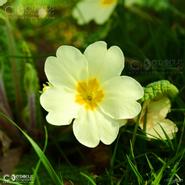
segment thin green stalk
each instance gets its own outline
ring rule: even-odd
[[[138,128],[139,126],[139,122],[141,114],[139,114],[139,115],[136,122],[134,129],[133,135],[131,143],[134,150],[134,148],[135,142]]]
[[[159,185],[161,180],[163,176],[163,174],[167,166],[167,164],[164,164],[157,175],[156,176],[154,180],[151,184],[152,185]]]
[[[38,171],[41,163],[42,162],[40,158],[39,161],[38,161],[36,166],[34,170],[32,181],[31,180],[30,185],[34,184],[35,180],[36,180]],[[45,141],[43,149],[43,153],[44,153],[47,147],[48,141],[48,134],[47,129],[48,128],[44,127],[45,133]]]
[[[139,185],[143,184],[144,181],[143,178],[139,172],[136,165],[135,165],[129,157],[130,156],[126,155],[127,159],[128,162],[130,167],[134,173],[137,179]]]
[[[184,119],[182,129],[182,130],[179,142],[176,150],[176,153],[177,155],[180,150],[183,139],[183,138],[185,131],[185,117]]]
[[[28,95],[28,103],[29,117],[29,130],[37,128],[36,127],[36,121],[37,123],[36,116],[36,104],[35,99],[36,101],[35,94],[36,93],[32,93]]]
[[[96,185],[95,181],[89,176],[82,172],[79,173],[88,180],[92,185]]]
[[[185,108],[175,108],[177,109],[173,108],[172,107],[171,112],[175,111],[174,112],[176,111],[177,112],[185,112]]]
[[[120,135],[119,133],[117,140],[116,138],[116,142],[113,152],[112,157],[110,163],[111,170],[114,166],[115,160],[115,159],[117,151],[119,141]]]
[[[115,159],[117,151],[119,141],[120,135],[119,133],[117,140],[116,139],[116,143],[113,151],[112,157],[110,163],[110,169],[111,167],[110,173],[111,181],[111,185],[113,185],[113,180],[112,179],[113,173],[113,169],[115,161]]]

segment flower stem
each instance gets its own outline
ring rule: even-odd
[[[33,129],[36,128],[36,109],[35,94],[33,93],[29,95],[28,98],[28,102],[29,116],[29,129]]]

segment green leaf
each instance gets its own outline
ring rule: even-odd
[[[82,172],[79,173],[88,180],[92,185],[96,185],[95,181],[89,176]]]

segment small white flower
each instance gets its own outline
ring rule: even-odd
[[[120,76],[121,73],[124,66],[124,56],[120,48],[116,46],[113,46],[107,50],[107,44],[101,40],[88,46],[83,55],[79,50],[74,47],[65,45],[58,48],[56,53],[56,57],[48,57],[45,64],[45,72],[51,85],[44,91],[40,98],[41,104],[45,110],[49,112],[46,118],[49,123],[55,125],[69,125],[75,117],[73,124],[73,132],[78,141],[84,145],[90,147],[96,147],[101,140],[105,144],[111,144],[116,139],[121,125],[120,120],[133,118],[138,115],[141,109],[140,105],[136,100],[140,99],[144,94],[143,89],[139,83],[131,77],[125,76]]]
[[[93,20],[98,24],[103,24],[110,16],[117,4],[117,0],[81,0],[76,6],[73,11],[73,17],[77,19],[78,23],[79,24],[81,25],[89,23],[92,19]]]
[[[7,1],[8,0],[0,0],[0,6],[4,5]]]
[[[165,97],[161,97],[160,99],[156,100],[150,100],[145,102],[143,106],[143,109],[141,114],[140,125],[141,128],[144,129],[144,122],[146,122],[146,133],[148,138],[157,139],[167,139],[165,135],[165,132],[171,140],[174,136],[178,129],[175,123],[168,119],[165,119],[167,115],[170,110],[171,106],[171,102],[170,102],[169,98]]]

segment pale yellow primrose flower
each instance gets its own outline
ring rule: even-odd
[[[69,125],[75,117],[73,124],[73,131],[75,136],[79,142],[88,147],[96,147],[101,140],[105,144],[111,144],[116,138],[118,134],[120,126],[120,119],[128,119],[133,118],[139,114],[141,107],[137,100],[141,98],[144,94],[142,86],[137,81],[130,77],[126,76],[120,76],[121,73],[124,67],[124,56],[120,48],[116,46],[113,46],[107,50],[107,44],[101,40],[88,46],[83,54],[79,50],[74,47],[65,45],[58,48],[56,53],[56,57],[48,57],[45,64],[45,72],[50,84],[52,84],[49,88],[44,91],[40,98],[41,105],[48,113],[46,118],[49,123],[55,125]]]
[[[8,0],[0,0],[0,6],[4,5],[7,1]]]
[[[169,139],[173,139],[174,136],[178,129],[175,123],[168,119],[165,119],[169,111],[170,111],[171,105],[170,99],[164,96],[156,100],[150,100],[145,102],[143,106],[143,109],[141,114],[140,125],[141,128],[144,129],[144,122],[146,122],[146,133],[148,138],[157,139],[167,139],[165,135],[165,133],[168,135]]]
[[[73,17],[76,19],[77,19],[78,24],[82,25],[85,24],[89,23],[92,19],[93,20],[98,24],[102,24],[105,23],[107,19],[108,19],[115,8],[117,4],[117,0],[82,0],[77,4],[72,13]]]

